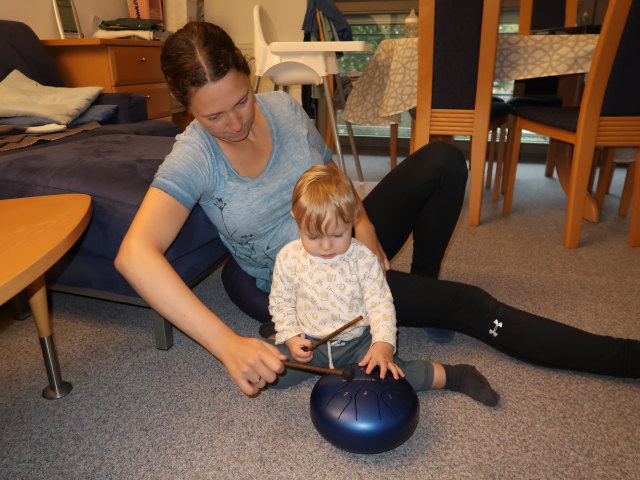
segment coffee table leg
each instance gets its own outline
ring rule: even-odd
[[[48,309],[46,288],[44,275],[36,280],[27,288],[28,302],[35,320],[39,336],[45,366],[48,378],[49,384],[42,392],[43,397],[50,400],[65,397],[72,389],[72,385],[66,382],[61,379],[60,369],[52,335],[52,324]]]

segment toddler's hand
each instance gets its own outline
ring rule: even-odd
[[[404,377],[405,375],[401,368],[395,364],[393,357],[394,346],[385,342],[375,342],[370,348],[358,365],[362,367],[366,365],[366,373],[370,374],[377,365],[380,369],[380,378],[384,380],[387,370],[390,371],[394,379],[399,379],[399,377]]]
[[[289,350],[292,358],[296,361],[302,363],[307,363],[311,361],[313,357],[313,351],[307,351],[302,348],[304,347],[311,348],[312,343],[309,339],[303,338],[299,336],[295,336],[285,341],[285,344]]]

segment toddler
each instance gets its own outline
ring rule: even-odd
[[[307,170],[297,182],[293,192],[291,212],[298,226],[300,238],[287,244],[277,255],[268,306],[276,328],[275,345],[297,362],[332,368],[340,368],[356,363],[369,374],[378,366],[381,379],[389,371],[395,379],[405,377],[415,391],[443,388],[463,393],[488,406],[497,406],[499,397],[482,374],[473,366],[461,364],[452,366],[424,360],[404,361],[397,357],[396,346],[397,328],[393,299],[378,258],[366,247],[352,236],[353,226],[363,209],[350,180],[343,172],[330,165],[318,165]],[[309,378],[310,372],[287,369],[271,387],[285,388]],[[308,351],[313,342],[326,336],[360,314],[362,321],[314,350]]]

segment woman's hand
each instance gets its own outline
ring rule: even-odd
[[[394,379],[406,376],[400,368],[400,367],[395,364],[393,354],[394,348],[391,344],[384,342],[375,342],[370,348],[358,365],[362,367],[366,366],[366,373],[370,374],[377,365],[380,369],[380,378],[384,380],[387,370],[391,372]]]
[[[366,246],[376,255],[385,274],[390,268],[390,263],[380,243],[379,243],[375,229],[368,216],[365,208],[360,197],[356,191],[356,196],[360,212],[358,218],[354,221],[355,238]],[[332,160],[330,163],[333,167],[339,168]]]
[[[229,337],[224,339],[224,349],[219,350],[216,355],[226,368],[232,379],[246,395],[251,396],[256,394],[269,383],[275,381],[278,373],[281,373],[284,369],[282,362],[287,359],[276,347],[259,339],[240,336],[232,332]]]
[[[303,338],[299,336],[294,336],[285,341],[285,344],[289,350],[292,358],[298,362],[302,363],[306,363],[310,362],[313,358],[313,351],[307,351],[302,348],[304,347],[311,348],[312,343],[309,339]]]
[[[285,370],[281,362],[287,358],[273,346],[258,339],[239,336],[205,305],[184,282],[167,260],[164,254],[178,234],[189,214],[188,210],[176,200],[164,192],[152,187],[147,193],[121,246],[115,262],[117,268],[145,301],[157,312],[206,349],[222,362],[234,381],[246,395],[254,395],[267,383],[276,380],[276,374]]]
[[[362,206],[360,216],[354,226],[356,240],[357,239],[366,246],[377,256],[384,273],[390,269],[390,263],[380,243],[379,242],[373,225],[364,211],[364,206]]]

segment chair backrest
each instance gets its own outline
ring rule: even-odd
[[[638,63],[640,56],[640,0],[610,0],[604,20],[599,40],[594,53],[580,107],[577,129],[579,136],[595,139],[596,144],[605,146],[609,144],[635,146],[640,144],[640,95],[637,89],[637,81],[640,70]],[[610,123],[618,132],[615,137],[608,138],[607,127]],[[627,122],[625,129],[620,122]],[[632,119],[619,117],[637,117]]]
[[[523,35],[528,35],[532,30],[574,26],[577,20],[578,0],[520,0],[519,28],[518,34]]]
[[[261,5],[255,5],[253,11],[254,41],[254,54],[256,75],[261,76],[263,75],[270,55],[268,44],[275,40],[272,35],[273,29],[269,18]],[[269,41],[265,35],[265,30],[269,29]]]
[[[620,41],[608,81],[601,112],[601,116],[640,116],[640,90],[637,85],[640,80],[640,1],[633,0]]]
[[[533,30],[575,26],[577,17],[578,0],[521,0],[518,30],[518,35],[528,35]],[[524,80],[517,80],[514,85],[514,96],[555,96],[558,92],[559,76],[535,78]]]
[[[26,76],[43,85],[59,87],[64,87],[62,79],[53,63],[39,39],[30,27],[23,23],[5,20],[0,20],[0,81],[15,69],[19,70]]]
[[[257,3],[253,9],[254,29],[254,41],[255,75],[259,77],[269,76],[275,85],[287,86],[292,85],[317,85],[322,83],[321,76],[326,75],[327,67],[326,59],[324,53],[297,51],[290,51],[286,53],[274,54],[270,47],[274,43],[276,30],[269,16],[263,7]],[[297,42],[285,42],[291,46]],[[335,61],[335,54],[332,59]]]
[[[471,135],[475,132],[487,131],[491,106],[500,8],[500,2],[492,0],[419,0],[418,83],[415,136],[415,149],[427,143],[431,134],[450,134]],[[453,111],[446,116],[456,115],[456,120],[437,120],[432,114],[433,109]]]

